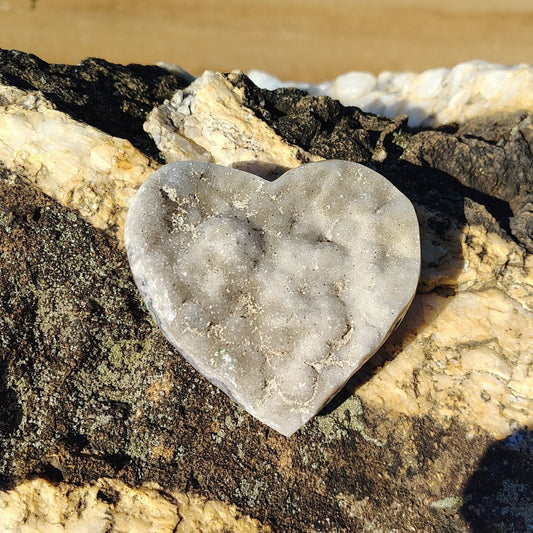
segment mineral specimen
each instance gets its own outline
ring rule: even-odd
[[[326,161],[300,166],[271,183],[249,173],[204,162],[179,162],[163,166],[141,186],[128,212],[125,229],[126,249],[136,284],[166,336],[198,371],[264,423],[288,437],[315,415],[381,345],[404,314],[414,296],[420,269],[420,248],[417,216],[409,200],[380,174],[358,164],[341,161]]]

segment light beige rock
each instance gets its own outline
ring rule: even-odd
[[[481,226],[467,226],[460,236],[460,248],[452,259],[461,270],[447,278],[439,276],[427,265],[422,270],[422,294],[418,294],[403,322],[383,349],[391,358],[373,377],[356,391],[366,401],[379,405],[388,411],[416,415],[432,415],[448,425],[454,418],[467,424],[473,431],[484,430],[501,439],[518,428],[532,426],[533,420],[533,258],[516,244],[505,240]],[[457,292],[454,296],[443,297],[433,290],[438,285],[446,285]]]
[[[298,166],[305,161],[317,161],[323,158],[310,155],[300,148],[287,143],[269,126],[255,115],[253,111],[242,105],[243,95],[220,73],[207,71],[187,88],[176,92],[172,99],[152,111],[143,127],[152,137],[167,163],[186,160],[206,161],[247,171],[268,179],[277,177],[287,170]]]
[[[270,528],[262,526],[259,522],[241,514],[235,506],[177,492],[167,493],[155,484],[133,488],[118,480],[103,478],[92,484],[76,486],[65,483],[52,484],[42,479],[35,479],[22,483],[12,490],[0,492],[0,530],[4,533],[102,533],[111,531],[115,533],[195,533],[201,531],[205,533],[240,533],[269,532]]]
[[[74,120],[68,115],[59,111],[39,92],[21,90],[13,87],[0,85],[0,161],[8,168],[25,177],[28,182],[66,206],[79,210],[84,219],[97,227],[114,233],[121,240],[124,219],[130,202],[139,186],[155,169],[148,159],[131,145],[129,141],[110,136],[95,128]]]

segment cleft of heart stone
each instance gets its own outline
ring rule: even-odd
[[[315,415],[382,344],[406,311],[415,295],[420,269],[420,244],[418,222],[412,203],[383,176],[359,164],[342,161],[325,161],[299,166],[271,183],[246,172],[202,162],[177,162],[162,167],[142,184],[128,212],[125,228],[126,250],[135,282],[165,336],[197,370],[260,421],[288,437]]]

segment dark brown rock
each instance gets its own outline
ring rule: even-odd
[[[304,92],[294,88],[287,88],[270,91],[259,89],[243,74],[232,73],[227,78],[244,94],[244,104],[254,110],[257,116],[272,126],[277,133],[289,142],[297,145],[312,153],[328,159],[344,159],[361,163],[368,163],[377,150],[381,149],[385,136],[391,137],[394,132],[406,127],[407,117],[394,120],[363,112],[355,107],[343,107],[339,102],[328,97],[313,97]]]
[[[490,198],[500,200],[502,205],[507,204],[512,212],[508,222],[501,220],[505,225],[509,225],[513,236],[531,251],[533,251],[533,172],[532,168],[533,148],[533,125],[531,115],[523,112],[469,121],[461,126],[454,134],[428,131],[419,133],[413,137],[409,147],[409,159],[418,163],[442,170],[465,186]],[[505,219],[505,214],[501,211],[501,216]]]
[[[173,95],[179,89],[187,86],[194,79],[185,72],[173,73],[154,65],[147,66],[135,64],[125,66],[110,63],[102,59],[94,58],[85,59],[79,65],[49,64],[33,55],[13,50],[0,50],[0,82],[23,89],[40,90],[59,110],[67,113],[73,117],[114,136],[128,139],[132,144],[148,155],[157,158],[158,153],[150,137],[143,130],[143,124],[147,115],[154,107]]]

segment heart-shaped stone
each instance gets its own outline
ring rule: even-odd
[[[249,173],[204,162],[178,162],[160,168],[141,186],[127,214],[125,240],[130,265],[138,288],[167,338],[198,371],[261,421],[288,437],[316,414],[379,347],[405,313],[415,293],[420,269],[419,225],[411,202],[381,175],[361,165],[343,161],[326,161],[300,166],[271,183]]]

